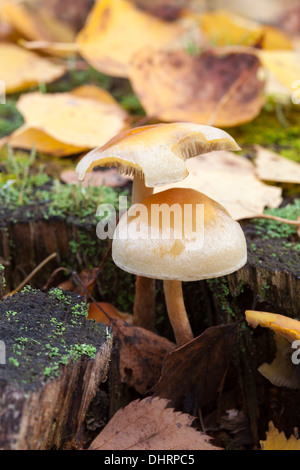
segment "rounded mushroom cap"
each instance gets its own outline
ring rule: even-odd
[[[116,166],[122,174],[144,175],[145,185],[151,187],[172,183],[182,180],[188,175],[185,160],[192,157],[215,150],[236,150],[240,149],[233,138],[225,131],[209,126],[184,122],[180,123],[164,123],[133,128],[122,132],[114,137],[101,147],[94,149],[82,158],[76,169],[80,180],[83,180],[87,172],[91,171],[95,166]]]
[[[241,268],[247,262],[247,249],[244,234],[238,222],[234,221],[225,209],[218,203],[196,190],[183,188],[172,188],[148,197],[139,204],[134,204],[121,218],[115,231],[112,247],[112,256],[116,265],[127,272],[142,276],[159,279],[190,281],[213,278],[229,274]]]

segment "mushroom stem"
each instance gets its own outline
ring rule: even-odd
[[[170,321],[172,325],[177,345],[177,346],[181,346],[189,342],[194,338],[186,311],[183,298],[182,285],[181,281],[168,280],[164,280],[164,290],[168,314]]]
[[[132,204],[139,203],[145,198],[153,194],[153,189],[154,188],[145,186],[144,176],[142,175],[135,175],[133,180],[132,193]]]
[[[154,323],[155,301],[155,279],[152,279],[141,276],[137,276],[135,286],[135,297],[133,311],[133,324],[136,326],[140,326],[153,332]]]
[[[149,330],[153,330],[155,311],[155,279],[148,278],[141,276],[137,276],[135,287],[135,296],[133,310],[133,323],[135,326],[139,326]],[[136,175],[133,180],[132,195],[132,204],[139,203],[145,198],[153,194],[153,188],[145,186],[144,177]]]

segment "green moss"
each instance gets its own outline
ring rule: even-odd
[[[8,98],[6,104],[0,105],[0,138],[10,134],[24,123],[24,119],[16,107],[14,100]]]
[[[117,211],[118,205],[118,197],[120,192],[109,187],[104,186],[90,187],[82,187],[81,185],[65,184],[57,180],[51,180],[49,176],[43,172],[43,166],[39,165],[37,171],[35,167],[36,154],[33,151],[28,158],[27,154],[14,154],[11,149],[7,149],[7,155],[0,160],[0,166],[1,170],[0,177],[0,214],[5,210],[13,211],[22,207],[22,217],[32,218],[36,214],[31,209],[38,205],[43,206],[43,218],[72,216],[82,222],[84,222],[86,218],[91,217],[93,223],[97,223],[100,219],[96,217],[96,210],[99,204],[103,203],[112,205]],[[129,192],[125,191],[121,193],[126,196]]]
[[[292,236],[296,234],[296,226],[272,220],[261,218],[263,219],[253,219],[252,222],[254,224],[259,235],[261,235],[262,239],[282,238],[288,239]],[[296,220],[300,215],[300,199],[296,199],[293,203],[280,208],[270,209],[266,209],[264,213],[291,220]],[[286,242],[285,247],[288,248],[293,248],[292,243]]]
[[[226,278],[220,277],[221,278],[210,279],[206,281],[217,303],[221,307],[221,311],[225,314],[226,319],[233,319],[237,316],[232,307],[232,302],[230,292]]]
[[[14,371],[17,367],[22,376],[22,383],[34,384],[35,382],[44,378],[54,378],[59,375],[61,366],[67,364],[71,361],[75,362],[82,357],[94,358],[99,346],[110,332],[107,326],[87,320],[88,308],[83,298],[73,293],[67,293],[58,288],[50,290],[48,295],[27,286],[22,292],[4,300],[0,306],[3,310],[6,304],[12,305],[16,308],[5,309],[6,315],[0,314],[1,324],[1,330],[6,340],[7,352],[10,358],[9,364],[12,368],[4,369],[1,373],[14,375]],[[20,317],[22,321],[18,324],[12,323],[11,319]],[[32,302],[32,295],[36,296],[36,301]],[[53,312],[53,317],[49,316],[49,312]]]
[[[284,105],[276,103],[271,97],[257,118],[247,124],[231,128],[226,129],[237,141],[244,151],[256,145],[260,145],[271,150],[278,152],[283,156],[295,161],[300,161],[300,135],[299,131],[300,125],[300,119],[299,106],[288,104]]]

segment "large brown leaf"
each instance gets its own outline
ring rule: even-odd
[[[151,390],[155,396],[168,399],[173,407],[177,409],[184,409],[189,408],[191,414],[197,413],[199,408],[216,401],[219,393],[221,385],[231,361],[233,349],[237,328],[237,323],[231,323],[229,324],[216,326],[208,328],[199,336],[184,346],[169,353],[164,361],[162,369],[162,374],[158,382]]]
[[[167,408],[168,403],[167,400],[156,398],[146,398],[142,400],[136,400],[117,412],[103,430],[92,443],[89,450],[222,450],[212,445],[208,436],[191,427],[193,419],[190,415],[176,412],[171,408]]]
[[[129,77],[134,90],[148,115],[153,116],[164,121],[191,121],[196,123],[213,125],[219,127],[232,126],[250,121],[258,115],[264,102],[261,94],[264,84],[256,75],[261,64],[255,54],[243,52],[234,52],[226,53],[226,50],[214,51],[209,51],[196,55],[189,54],[184,50],[152,50],[148,48],[140,51],[134,56],[130,64]]]
[[[127,386],[132,387],[141,394],[145,394],[150,387],[154,385],[160,376],[162,363],[166,355],[175,348],[174,344],[165,338],[143,328],[129,325],[121,320],[114,320],[112,324],[114,336],[116,338],[119,349],[119,354],[120,360],[119,364],[120,376],[122,382],[127,384]]]

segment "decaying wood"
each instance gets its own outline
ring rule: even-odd
[[[63,370],[59,378],[48,382],[37,390],[29,394],[13,386],[0,382],[0,392],[1,398],[0,403],[1,415],[0,448],[6,450],[42,450],[72,448],[72,439],[78,431],[80,426],[84,420],[87,409],[98,388],[100,382],[105,380],[110,349],[111,345],[109,340],[97,354],[94,360],[79,359],[76,364],[68,364]]]
[[[72,323],[71,336],[66,337],[66,327],[59,336],[59,341],[66,340],[70,344],[94,343],[97,352],[93,358],[83,354],[74,361],[72,357],[65,366],[60,363],[58,376],[50,377],[39,374],[38,379],[36,368],[25,370],[18,366],[13,371],[13,376],[6,368],[15,367],[10,365],[9,356],[14,349],[7,350],[6,364],[0,367],[0,449],[9,450],[36,450],[69,449],[76,445],[74,439],[84,421],[87,410],[98,389],[100,384],[106,380],[107,376],[112,344],[112,335],[109,328],[99,323],[91,327],[91,323],[84,318],[79,337],[77,333],[79,329],[73,328],[74,322]],[[50,330],[44,319],[53,315],[60,319],[51,304],[47,312],[47,307],[41,324],[37,323],[36,329],[41,328],[44,332],[39,338],[39,349],[48,344],[56,346],[55,339],[51,340]],[[34,304],[37,296],[44,296],[42,301],[47,303],[48,295],[36,290],[35,294],[27,293],[27,305]],[[10,338],[5,338],[5,327],[2,322],[0,326],[0,336],[2,340],[8,343]],[[16,356],[22,365],[28,353],[26,347],[21,356]],[[81,298],[77,295],[70,293],[74,298],[73,308]],[[6,316],[3,307],[10,299],[6,299],[2,304],[1,316]],[[64,305],[65,318],[73,318]],[[16,336],[20,337],[20,330],[16,330]],[[39,357],[32,363],[38,365]],[[25,337],[28,330],[22,330]],[[21,298],[25,294],[15,294]],[[19,312],[20,318],[25,313]],[[29,295],[33,296],[30,302]]]

